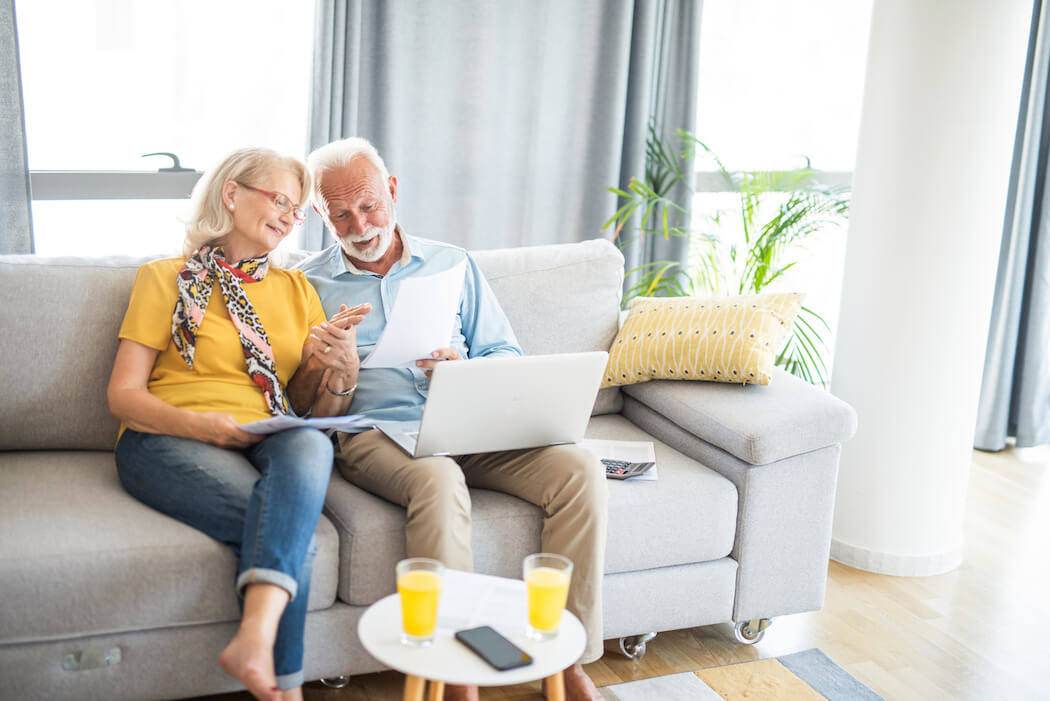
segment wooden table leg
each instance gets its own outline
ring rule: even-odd
[[[423,678],[411,675],[406,675],[405,681],[403,701],[422,701],[425,682]]]
[[[445,683],[440,681],[435,681],[431,680],[429,683],[429,690],[428,701],[442,701],[444,697],[444,693]]]
[[[559,671],[554,674],[546,678],[546,686],[545,690],[547,695],[547,701],[565,701],[563,671]]]

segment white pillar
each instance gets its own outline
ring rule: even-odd
[[[858,411],[858,433],[843,448],[833,531],[832,558],[851,566],[885,574],[928,575],[949,571],[961,563],[963,514],[981,377],[1031,17],[1032,0],[875,0],[857,155],[832,390]]]

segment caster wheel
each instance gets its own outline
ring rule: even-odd
[[[624,637],[619,639],[619,646],[622,653],[629,659],[636,661],[641,660],[645,655],[647,642],[655,638],[656,633],[646,633],[646,634]]]
[[[734,625],[734,635],[738,642],[745,644],[752,645],[758,643],[764,637],[765,631],[771,623],[771,619],[762,618],[739,622]]]
[[[350,683],[350,676],[338,676],[336,677],[321,678],[319,681],[326,687],[336,689],[345,688]]]

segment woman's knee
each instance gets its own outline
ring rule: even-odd
[[[299,456],[303,462],[316,463],[330,470],[333,459],[333,447],[331,439],[323,433],[315,429],[309,428],[298,428],[286,431],[289,449]]]
[[[331,440],[324,434],[314,429],[306,428],[298,428],[283,432],[272,456],[273,460],[288,465],[297,479],[306,483],[315,482],[319,488],[326,488],[331,473],[333,461],[333,448]]]

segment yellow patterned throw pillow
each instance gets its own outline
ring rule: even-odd
[[[735,383],[768,385],[775,358],[801,306],[802,296],[796,292],[728,297],[637,298],[633,301],[627,318],[609,351],[609,360],[601,387],[624,385],[660,379],[705,380]]]

